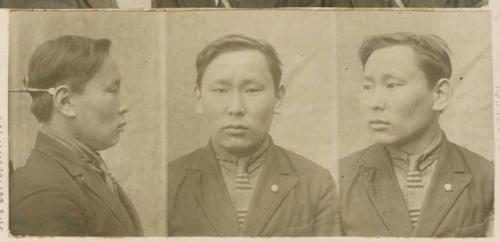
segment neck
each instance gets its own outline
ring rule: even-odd
[[[60,139],[67,142],[72,142],[73,140],[77,140],[76,135],[71,130],[67,123],[62,120],[58,119],[54,117],[48,122],[42,123],[40,127],[40,129],[42,132]]]
[[[392,147],[399,150],[411,155],[419,154],[425,151],[434,140],[438,136],[440,132],[442,132],[438,122],[434,122],[428,129],[424,131],[416,137],[410,137],[408,142],[404,142],[400,144],[389,145]]]

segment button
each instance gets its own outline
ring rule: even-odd
[[[279,191],[279,186],[277,184],[273,184],[273,186],[272,184],[270,188],[271,190],[271,191],[275,193]]]
[[[449,183],[448,183],[444,185],[444,190],[448,192],[452,191],[453,189],[453,185]]]

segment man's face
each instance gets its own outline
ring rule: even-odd
[[[80,93],[76,93],[72,98],[72,104],[76,115],[74,120],[75,122],[75,134],[78,140],[97,151],[106,149],[116,145],[119,139],[119,133],[123,131],[125,124],[123,115],[128,111],[122,105],[119,98],[120,90],[121,77],[115,61],[111,58],[107,57],[98,71],[92,79],[88,81],[84,90]]]
[[[228,152],[238,155],[245,155],[251,153],[261,144],[268,133],[273,117],[274,109],[280,102],[283,95],[282,90],[275,92],[274,83],[265,57],[259,52],[251,50],[241,50],[222,54],[214,59],[206,68],[202,81],[201,90],[197,89],[197,109],[206,116],[210,126],[212,141]]]
[[[434,122],[437,122],[438,113],[433,110],[433,90],[427,82],[425,73],[419,68],[414,51],[409,46],[393,46],[380,49],[373,52],[366,62],[364,70],[365,79],[363,82],[363,86],[360,97],[360,102],[367,121],[368,126],[374,136],[376,143],[395,145],[404,145],[416,140],[427,132]]]

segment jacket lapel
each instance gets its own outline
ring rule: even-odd
[[[387,152],[383,146],[379,145],[375,145],[366,152],[360,160],[359,166],[360,170],[360,177],[370,199],[389,232],[394,236],[406,237],[411,235],[412,231],[412,226],[409,217],[406,203],[397,181]]]
[[[119,195],[123,205],[133,222],[136,233],[135,235],[138,236],[143,236],[144,234],[142,224],[135,208],[135,207],[124,190],[123,189],[118,183],[117,185],[118,189],[118,193]]]
[[[189,177],[194,188],[194,195],[199,205],[218,234],[224,236],[233,236],[239,233],[239,225],[234,208],[228,193],[220,170],[217,164],[214,154],[209,144],[203,153],[198,157],[196,161],[192,163],[192,166],[187,168],[191,174]]]
[[[242,229],[242,235],[254,236],[258,236],[266,225],[281,203],[299,180],[294,173],[288,159],[287,159],[271,141],[268,156],[265,161],[250,205],[248,215]],[[271,186],[279,188],[272,192]]]
[[[129,233],[132,233],[132,225],[126,213],[117,198],[113,196],[104,182],[95,171],[88,167],[83,159],[70,149],[64,145],[43,133],[39,132],[37,137],[36,148],[39,151],[51,157],[68,171],[76,181],[86,186],[91,191],[97,195],[107,206],[110,209],[117,219]]]
[[[420,237],[431,237],[434,233],[443,219],[448,213],[450,209],[459,196],[470,181],[472,177],[467,171],[462,156],[454,149],[452,144],[444,137],[443,142],[443,151],[440,156],[428,191],[422,208],[422,212],[414,232],[414,235]],[[448,184],[450,184],[452,189],[448,191],[443,188]]]
[[[279,0],[240,0],[238,7],[245,8],[266,8],[277,7],[277,5]]]
[[[116,0],[83,0],[86,1],[90,9],[91,8],[118,8],[118,4],[117,4]]]
[[[406,7],[417,8],[423,8],[421,7],[428,8],[438,8],[443,7],[447,4],[445,3],[449,0],[410,0],[408,6]]]
[[[135,234],[135,230],[133,225],[128,214],[123,207],[119,199],[112,194],[107,186],[99,175],[92,171],[88,171],[81,177],[80,181],[91,191],[99,197],[110,209],[118,220],[130,234]]]

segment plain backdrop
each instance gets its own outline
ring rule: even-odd
[[[325,11],[286,11],[282,10],[248,11],[240,11],[194,11],[170,12],[167,21],[168,35],[167,67],[168,85],[168,156],[170,161],[207,144],[209,137],[207,126],[203,116],[195,112],[193,91],[196,76],[195,61],[198,54],[202,49],[215,40],[229,34],[241,34],[266,41],[274,46],[280,56],[283,66],[283,75],[282,82],[287,90],[280,114],[275,115],[270,134],[276,144],[306,157],[335,173],[337,156],[335,134],[336,126],[336,104],[334,50],[334,32],[333,15]]]
[[[116,60],[122,75],[122,100],[129,106],[130,112],[125,116],[128,123],[118,145],[109,150],[102,152],[110,171],[127,192],[137,209],[147,235],[166,235],[166,155],[164,147],[166,147],[165,88],[164,68],[160,68],[164,57],[163,51],[165,46],[163,30],[164,18],[163,13],[115,12],[26,12],[12,12],[10,20],[11,33],[10,48],[10,88],[22,88],[22,76],[27,75],[27,63],[35,48],[45,41],[64,35],[79,35],[95,38],[107,38],[112,41],[111,56]],[[23,165],[34,144],[38,125],[30,110],[31,99],[28,94],[18,93],[9,93],[10,155],[16,168]]]
[[[449,140],[482,155],[488,159],[493,161],[494,154],[493,109],[493,90],[491,46],[491,34],[490,15],[487,11],[457,12],[450,11],[446,12],[424,11],[417,12],[401,11],[361,11],[359,12],[340,12],[336,14],[337,26],[337,31],[342,34],[337,43],[338,74],[339,112],[339,155],[342,157],[367,146],[372,143],[367,126],[363,120],[357,97],[360,90],[363,76],[361,63],[358,58],[358,50],[363,40],[373,35],[396,32],[413,32],[419,34],[436,34],[447,42],[452,52],[452,72],[451,82],[454,89],[454,94],[451,103],[441,116],[440,123]]]

